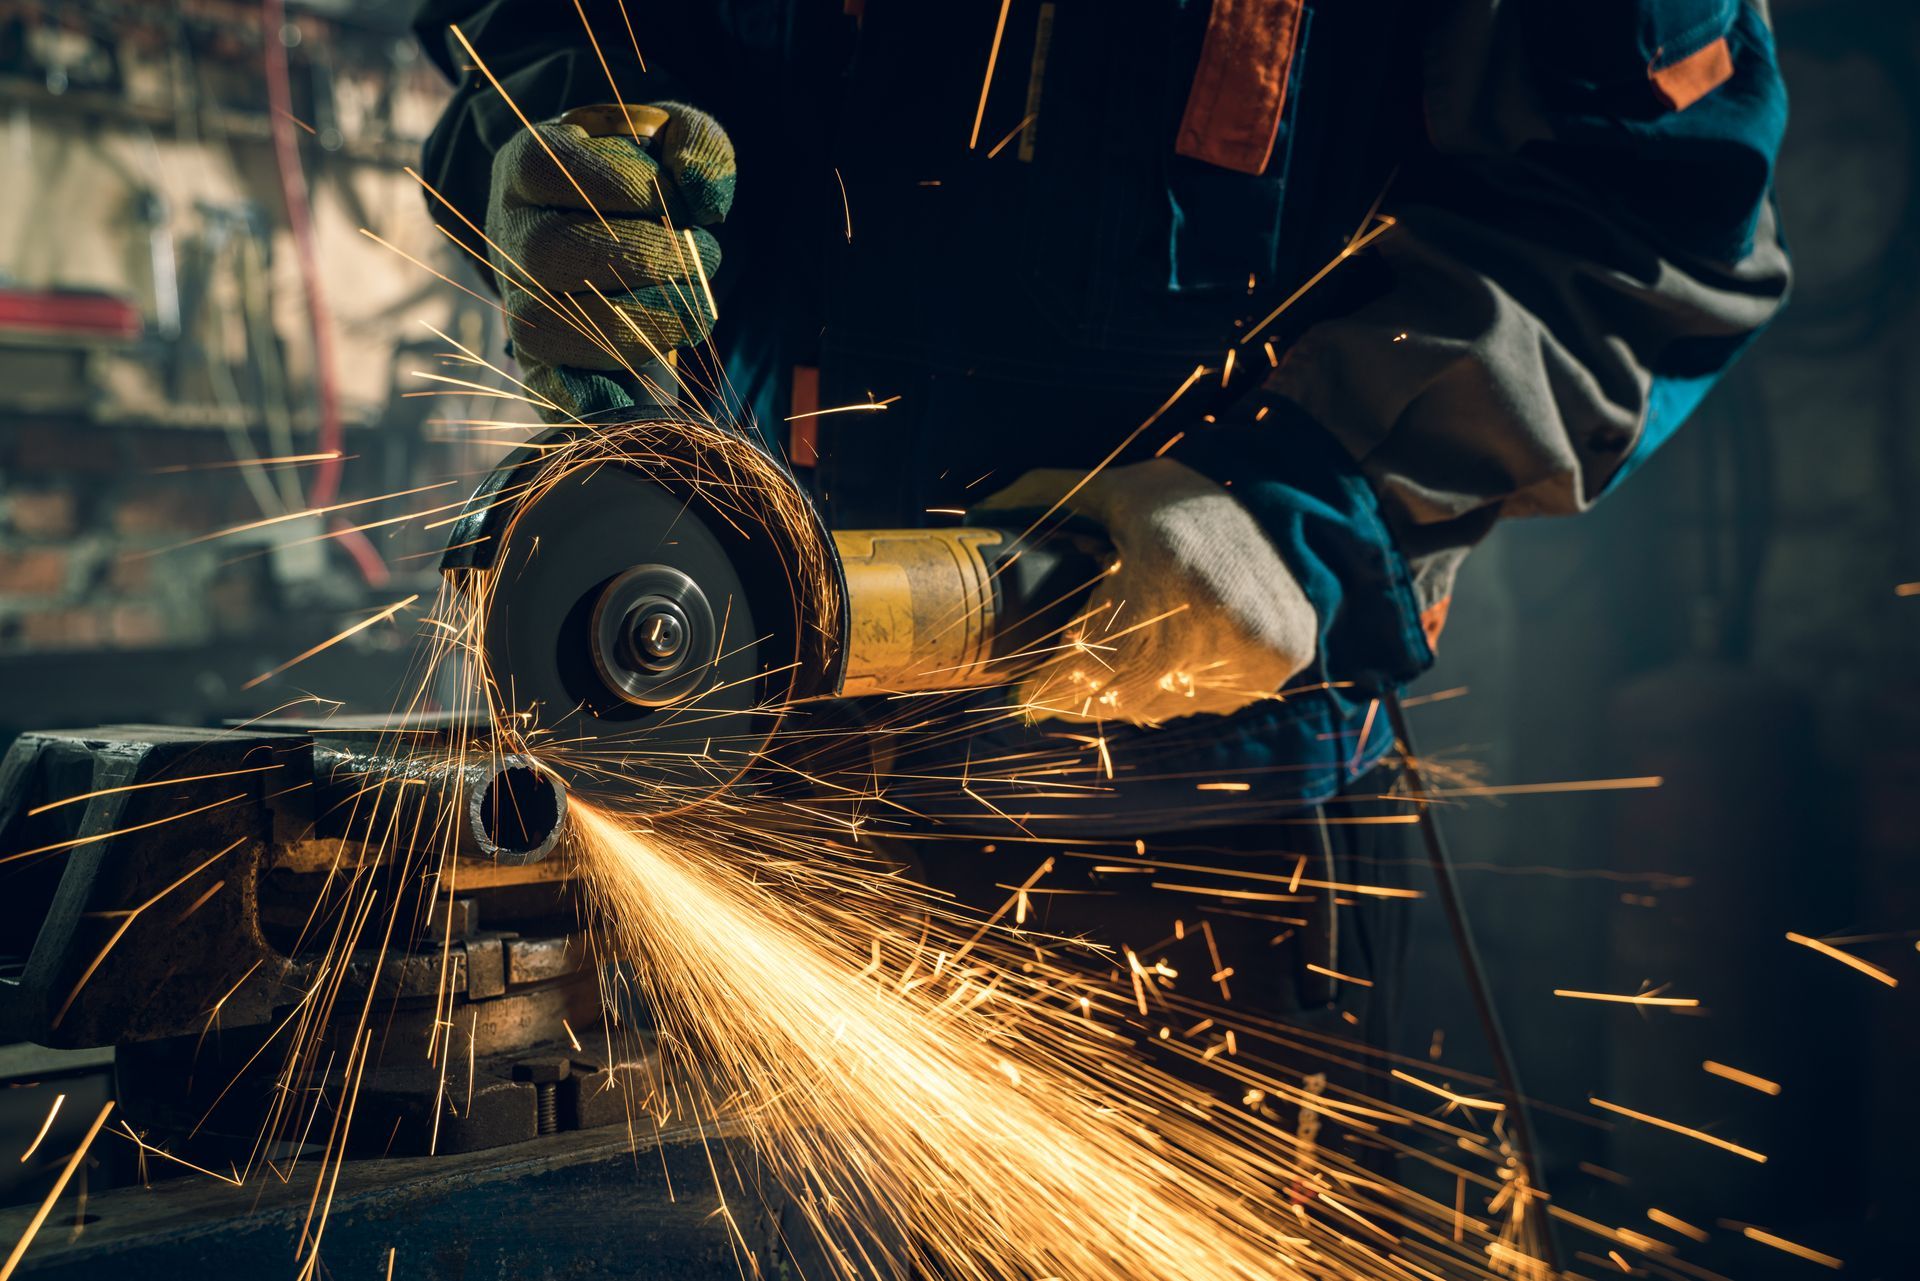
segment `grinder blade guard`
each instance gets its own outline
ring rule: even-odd
[[[772,736],[787,705],[837,690],[844,589],[828,536],[790,475],[754,444],[734,434],[685,422],[643,421],[557,427],[526,445],[491,474],[454,529],[442,568],[474,610],[495,717],[579,790],[616,789],[657,813],[672,812],[726,787],[750,766]]]

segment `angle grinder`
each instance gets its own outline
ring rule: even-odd
[[[515,736],[577,789],[615,788],[659,813],[674,812],[726,791],[757,760],[791,707],[820,701],[1006,684],[1028,667],[1031,654],[1073,621],[1106,565],[1099,539],[1071,534],[1024,542],[1018,530],[975,527],[828,532],[792,474],[757,443],[730,429],[683,420],[643,419],[556,426],[491,472],[454,528],[441,568],[472,607],[494,713],[518,727]]]

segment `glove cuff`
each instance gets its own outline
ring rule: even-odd
[[[1298,405],[1262,388],[1239,400],[1217,425],[1188,432],[1169,454],[1228,489],[1260,524],[1317,611],[1320,630],[1318,656],[1308,671],[1363,700],[1399,689],[1434,661],[1409,568],[1388,527],[1371,486],[1349,454]]]

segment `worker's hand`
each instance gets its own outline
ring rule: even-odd
[[[609,371],[637,369],[707,337],[716,318],[707,284],[720,263],[720,248],[706,228],[723,220],[733,200],[736,161],[730,140],[712,116],[683,104],[661,103],[668,120],[652,139],[636,139],[624,129],[599,137],[577,124],[554,120],[517,133],[495,156],[487,221],[490,255],[510,321],[510,338],[528,384],[569,413],[573,410],[554,367]],[[620,107],[570,115],[610,119]]]
[[[1263,531],[1227,490],[1175,460],[1158,459],[1099,473],[1066,498],[1062,510],[1103,524],[1119,556],[1113,572],[1096,586],[1071,650],[1049,657],[1023,682],[1018,695],[1034,717],[1077,721],[1114,720],[1147,726],[1194,714],[1227,714],[1271,696],[1314,658],[1318,633],[1317,612]],[[1061,500],[1084,478],[1082,472],[1032,471],[976,508],[973,515],[999,510],[1037,515]]]

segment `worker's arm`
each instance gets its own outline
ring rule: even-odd
[[[1383,208],[1396,224],[1343,270],[1374,271],[1381,284],[1364,304],[1308,328],[1262,388],[1213,428],[1189,432],[1172,456],[1228,486],[1273,540],[1318,613],[1321,645],[1313,671],[1374,691],[1422,671],[1460,559],[1501,517],[1576,512],[1592,504],[1665,441],[1785,299],[1789,274],[1771,203],[1772,168],[1785,120],[1785,99],[1764,14],[1742,0],[1640,0],[1637,4],[1581,5],[1548,0],[1451,4],[1428,54],[1424,95],[1430,147],[1405,160]]]

